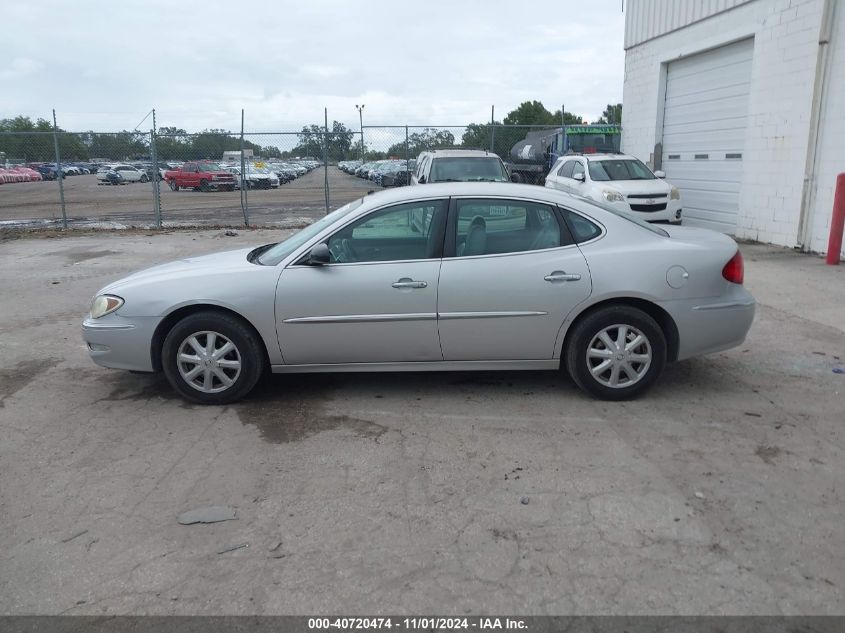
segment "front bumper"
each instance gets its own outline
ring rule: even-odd
[[[605,202],[605,204],[610,204],[614,207],[646,222],[658,222],[681,223],[682,219],[682,206],[680,200],[675,200],[661,199],[661,205],[665,200],[665,208],[652,211],[637,211],[632,209],[628,201]]]
[[[104,367],[146,372],[153,371],[151,352],[151,345],[154,332],[161,321],[161,317],[122,317],[114,313],[98,319],[86,318],[82,325],[82,337],[86,344],[90,357],[95,363]]]

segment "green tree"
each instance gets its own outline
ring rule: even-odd
[[[504,119],[505,125],[526,125],[549,126],[559,126],[561,123],[561,109],[551,112],[538,100],[522,102],[518,107],[508,113]],[[569,112],[564,112],[564,124],[577,124],[582,122],[582,117],[573,114]]]
[[[608,104],[602,114],[602,116],[594,123],[601,124],[607,123],[612,124],[621,125],[622,117],[622,106],[621,102],[616,104]]]
[[[173,160],[180,159],[184,160],[188,156],[189,138],[185,130],[180,128],[172,127],[162,127],[158,129],[156,137],[156,145],[157,157],[161,160]]]
[[[407,143],[408,147],[407,153],[410,158],[416,158],[422,151],[455,146],[455,138],[453,133],[447,130],[432,128],[425,128],[420,132],[416,132],[409,134]],[[405,145],[405,141],[401,141],[390,146],[386,154],[387,156],[392,157],[404,158],[406,153]],[[368,160],[372,158],[372,152],[368,151],[367,156]]]
[[[328,134],[323,126],[316,125],[304,126],[298,136],[298,144],[291,153],[295,156],[307,156],[322,159],[324,152],[324,143],[325,141],[329,162],[341,160],[349,156],[355,133],[340,122],[334,120]]]
[[[33,122],[29,117],[18,116],[13,118],[0,120],[0,150],[7,160],[22,160],[28,162],[42,161],[41,162],[53,161],[55,157],[53,138],[52,134],[45,134],[53,131],[53,127],[50,122],[40,118]]]

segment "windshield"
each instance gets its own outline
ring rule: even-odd
[[[636,159],[615,159],[611,160],[589,161],[589,170],[591,179],[595,181],[643,180],[652,180],[656,178],[646,165]]]
[[[457,157],[453,158],[439,157],[433,161],[431,172],[430,182],[457,181],[481,181],[485,180],[498,181],[509,181],[499,157]]]
[[[669,237],[669,234],[663,229],[641,219],[626,211],[620,210],[613,206],[606,203],[594,200],[581,196],[575,196],[583,201],[598,207],[648,230],[653,233],[660,235],[664,237]]]
[[[363,204],[363,197],[347,204],[294,234],[287,239],[277,244],[259,256],[256,261],[263,265],[272,266],[277,264],[288,256],[299,247],[327,227]]]
[[[621,134],[617,133],[606,133],[582,134],[567,130],[567,136],[568,150],[572,152],[583,153],[619,152],[620,146]]]

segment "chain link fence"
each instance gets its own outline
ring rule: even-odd
[[[494,124],[457,126],[366,126],[352,131],[338,122],[312,125],[297,131],[240,132],[209,130],[197,134],[166,126],[150,132],[0,132],[0,228],[63,226],[96,228],[254,225],[292,228],[302,226],[352,200],[378,189],[410,185],[418,156],[428,150],[451,148],[486,150],[503,158],[514,180],[539,183],[521,166],[512,164],[511,148],[541,127]],[[538,176],[545,174],[545,166],[538,166]]]

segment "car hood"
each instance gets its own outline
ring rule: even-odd
[[[625,195],[636,194],[646,194],[653,193],[668,194],[671,188],[670,184],[661,179],[653,180],[625,180],[603,181],[594,181],[594,184],[609,188],[616,189]]]
[[[102,289],[99,293],[115,292],[132,285],[146,283],[164,278],[178,278],[183,279],[195,276],[227,272],[239,269],[247,269],[255,265],[248,261],[247,256],[256,247],[249,247],[241,249],[182,259],[158,265],[139,271],[112,283]]]

